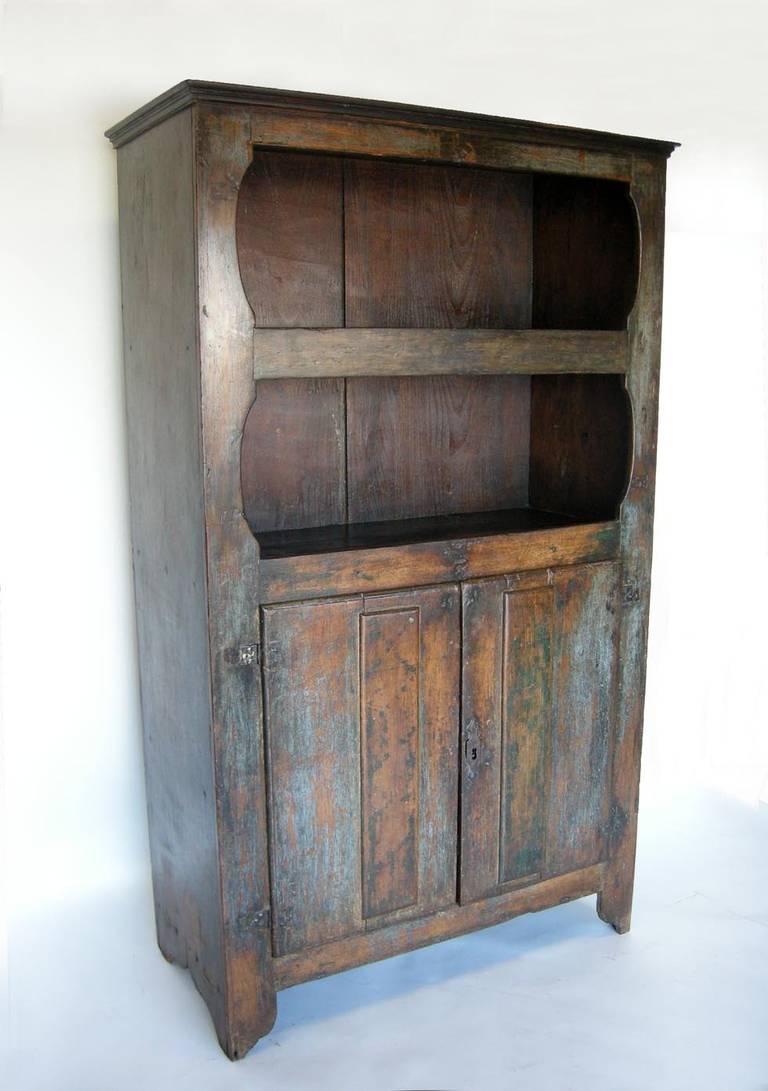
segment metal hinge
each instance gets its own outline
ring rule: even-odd
[[[224,656],[225,661],[230,665],[235,666],[259,666],[261,663],[261,647],[259,643],[254,643],[232,648],[225,649]]]
[[[237,922],[240,930],[249,930],[262,928],[267,929],[271,928],[271,910],[269,907],[264,909],[248,912],[239,917]]]

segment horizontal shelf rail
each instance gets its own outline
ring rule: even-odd
[[[628,340],[626,331],[593,331],[470,329],[379,329],[370,328],[294,329],[260,329],[254,329],[254,375],[255,379],[459,374],[625,373],[627,369]]]

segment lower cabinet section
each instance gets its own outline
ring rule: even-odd
[[[262,629],[274,955],[283,956],[464,903],[491,897],[546,878],[591,867],[603,860],[617,657],[619,565],[609,562],[384,594],[263,607]]]
[[[617,674],[619,565],[604,563],[470,582],[463,584],[463,751],[461,789],[460,901],[469,902],[519,885],[588,866],[602,860],[607,819],[609,760]]]
[[[420,916],[455,902],[460,684],[460,595],[456,584],[411,591],[263,608],[263,637],[274,954],[280,955],[329,941],[406,916]]]

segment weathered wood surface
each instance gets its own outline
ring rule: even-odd
[[[344,169],[345,324],[350,327],[441,328],[528,328],[531,324],[531,254],[532,182],[530,176],[469,168],[347,159]]]
[[[253,318],[242,289],[236,249],[235,226],[238,186],[250,162],[250,124],[247,113],[210,108],[198,115],[196,135],[199,340],[201,360],[202,439],[212,686],[212,744],[216,781],[217,821],[226,972],[222,988],[225,1018],[217,1027],[222,1045],[231,1058],[242,1056],[273,1024],[276,1012],[268,923],[270,906],[261,689],[256,650],[260,639],[258,612],[252,598],[258,587],[258,548],[242,513],[239,454],[243,425],[255,394],[250,366]]]
[[[455,899],[457,763],[460,640],[458,590],[451,586],[379,596],[369,596],[264,608],[264,674],[268,748],[274,951],[278,956],[383,925],[398,915],[424,915]]]
[[[360,748],[358,650],[358,621],[363,603],[359,599],[264,609],[264,644],[265,709],[268,746],[270,839],[274,950],[277,955],[322,943],[361,930]]]
[[[346,488],[345,390],[342,379],[292,379],[263,381],[256,385],[255,398],[246,418],[240,450],[243,512],[254,533],[343,523],[347,517]]]
[[[160,947],[167,958],[189,968],[222,1036],[226,1022],[225,965],[217,851],[215,779],[210,748],[210,685],[202,461],[200,451],[200,411],[195,292],[193,128],[189,110],[166,121],[120,151],[118,158],[120,230],[132,543],[149,827],[157,932]]]
[[[601,862],[607,851],[607,835],[611,745],[616,723],[616,691],[620,613],[620,564],[608,563],[559,570],[554,574],[554,599],[552,705],[553,726],[551,784],[545,865],[549,874],[556,874]]]
[[[524,507],[528,499],[530,380],[522,376],[435,376],[427,378],[359,378],[347,380],[347,420],[348,516],[351,523]]]
[[[634,453],[632,473],[621,513],[621,531],[623,566],[622,619],[620,642],[621,668],[610,802],[610,863],[598,905],[599,915],[621,933],[630,928],[635,859],[650,595],[659,384],[664,231],[665,162],[638,157],[634,160],[631,193],[638,211],[642,248],[639,286],[629,328],[631,369],[627,384],[633,407],[634,429]]]
[[[525,913],[534,912],[592,894],[600,890],[603,884],[603,865],[596,866],[548,879],[528,887],[511,891],[467,905],[456,905],[419,919],[395,923],[381,929],[276,959],[273,968],[279,989],[287,988],[299,983],[322,977],[472,931],[491,926]]]
[[[622,373],[627,369],[627,333],[620,331],[596,331],[444,329],[372,329],[260,329],[254,331],[253,369],[256,378],[344,376],[371,376],[455,374],[534,374],[556,372]]]
[[[592,562],[616,557],[618,550],[618,525],[613,522],[560,527],[556,529],[495,535],[485,537],[421,543],[412,545],[262,560],[260,594],[262,602],[278,602],[437,583],[553,566]]]

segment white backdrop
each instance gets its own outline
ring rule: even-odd
[[[768,773],[768,450],[766,422],[766,355],[768,15],[764,0],[650,0],[632,5],[616,0],[408,0],[229,2],[225,0],[121,0],[79,3],[8,0],[2,7],[3,68],[0,167],[2,389],[0,426],[2,489],[2,778],[5,905],[13,914],[31,903],[78,897],[146,871],[147,857],[128,531],[114,157],[102,130],[168,86],[189,77],[383,98],[576,125],[683,141],[670,163],[658,503],[644,776],[645,793],[677,791],[684,780],[706,781],[756,806]]]

